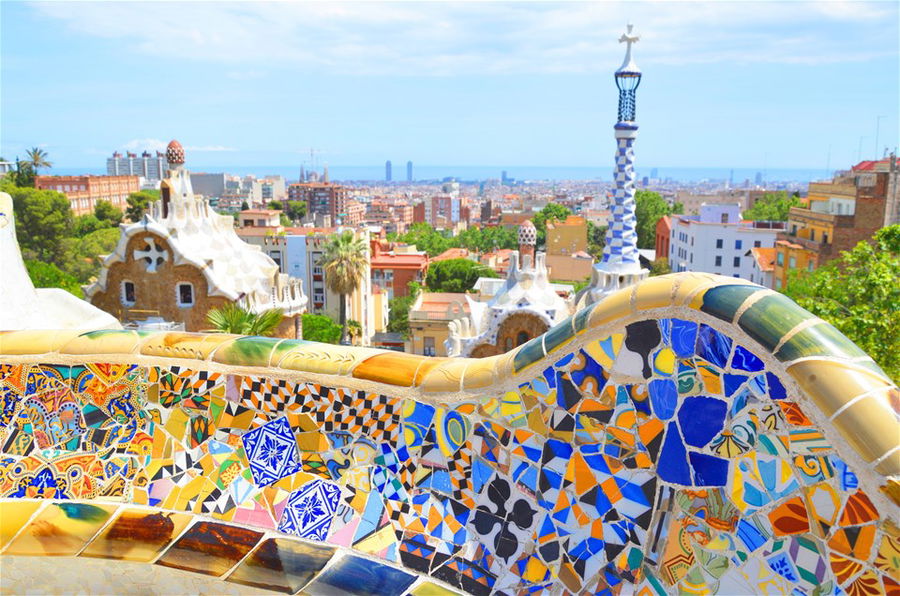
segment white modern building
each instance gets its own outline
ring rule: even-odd
[[[139,157],[136,153],[128,152],[124,155],[116,151],[107,161],[107,174],[111,176],[129,175],[138,176],[149,182],[159,182],[164,178],[169,166],[165,153],[157,151],[153,154],[145,150]]]
[[[751,276],[759,277],[753,256],[747,252],[753,248],[774,248],[777,232],[784,230],[785,222],[751,221],[741,221],[741,205],[731,204],[701,204],[699,215],[671,215],[672,228],[669,255],[669,261],[672,272],[692,271],[713,273],[751,280]]]

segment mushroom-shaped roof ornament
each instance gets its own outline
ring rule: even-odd
[[[536,242],[537,232],[536,228],[531,220],[526,220],[518,227],[518,241],[519,245],[535,246]]]
[[[176,139],[169,142],[166,151],[166,159],[169,164],[179,166],[184,164],[185,160],[185,153],[181,144]]]

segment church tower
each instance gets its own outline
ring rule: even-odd
[[[636,92],[641,80],[642,74],[632,55],[632,45],[640,39],[633,33],[633,26],[629,24],[626,32],[618,40],[627,45],[624,61],[615,74],[616,85],[619,91],[618,118],[614,128],[617,146],[614,175],[616,187],[602,260],[593,267],[591,284],[582,291],[577,300],[578,308],[583,307],[598,301],[614,291],[634,284],[649,276],[649,271],[641,268],[638,256],[635,205],[633,144],[637,136],[636,111]]]

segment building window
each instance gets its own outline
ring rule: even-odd
[[[733,258],[733,265],[735,268],[739,268],[740,266],[740,257],[738,256]]]
[[[784,265],[784,254],[780,252],[778,252],[776,257],[776,261],[777,265],[782,266]]]
[[[781,289],[782,285],[782,281],[780,278],[776,278],[775,281],[775,285],[776,289]]]
[[[791,256],[789,259],[789,268],[795,268],[796,266],[796,258],[795,256]]]
[[[828,234],[823,232],[822,239],[822,243],[828,244]]]
[[[423,354],[426,356],[435,356],[435,342],[434,337],[423,337]]]
[[[716,256],[715,259],[715,265],[716,267],[720,267],[722,264],[722,257],[720,256]]]
[[[129,281],[123,281],[122,284],[121,303],[126,306],[132,306],[136,303],[135,286],[133,282]]]
[[[754,240],[754,247],[758,248],[761,247],[761,242],[760,240],[756,240],[755,242]]]
[[[723,223],[728,223],[728,214],[726,213],[722,213],[720,217],[720,222]]]
[[[517,335],[516,342],[516,346],[520,346],[528,342],[530,338],[528,333],[525,331],[520,331]]]
[[[810,239],[811,241],[815,241],[815,230],[810,230]]]
[[[735,240],[735,249],[738,250],[742,249],[742,240]]]
[[[717,239],[716,242],[716,248],[719,249],[723,248],[723,239]]]
[[[808,263],[807,268],[808,271],[811,272],[814,270],[814,262],[810,260]]]
[[[176,293],[177,303],[179,307],[192,307],[194,304],[194,296],[193,285],[189,283],[179,283],[176,287]]]

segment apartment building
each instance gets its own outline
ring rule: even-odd
[[[124,211],[127,207],[127,199],[130,194],[140,190],[139,176],[133,175],[107,176],[98,176],[86,175],[84,176],[36,176],[35,181],[35,188],[47,190],[53,190],[63,193],[69,201],[72,213],[77,216],[93,213],[96,203],[101,200],[108,201],[114,206]]]

